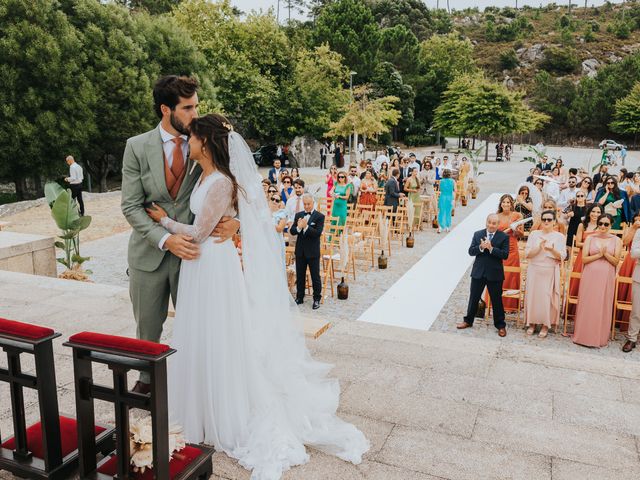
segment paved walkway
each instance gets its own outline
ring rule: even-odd
[[[285,479],[462,480],[492,479],[553,480],[593,479],[635,480],[640,467],[640,363],[629,359],[615,360],[580,352],[559,352],[534,346],[513,344],[495,337],[486,339],[339,320],[333,329],[316,341],[308,341],[313,356],[336,365],[332,374],[341,380],[342,394],[339,409],[341,416],[359,426],[371,441],[372,448],[361,465],[355,466],[312,450],[310,463],[286,473]],[[60,410],[71,413],[75,412],[70,351],[61,345],[71,334],[85,329],[133,336],[134,326],[125,289],[10,273],[0,271],[0,316],[49,325],[64,335],[54,343]],[[215,454],[215,479],[248,480],[249,474],[223,454]],[[6,437],[11,431],[7,391],[0,388],[0,429]],[[99,422],[112,423],[112,407],[98,401],[96,411]],[[30,421],[37,419],[37,405],[32,394],[27,395],[27,415]],[[97,368],[95,376],[98,381],[110,381],[109,371]],[[170,337],[171,323],[169,319],[163,340]],[[0,472],[0,479],[13,478]]]

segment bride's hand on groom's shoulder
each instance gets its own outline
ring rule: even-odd
[[[168,216],[165,210],[161,208],[161,207],[154,203],[152,203],[150,207],[146,208],[145,209],[149,217],[154,221],[159,223],[161,219],[167,216]]]
[[[240,227],[240,223],[237,219],[227,216],[223,216],[212,232],[211,236],[217,238],[216,243],[221,243],[229,239],[238,232]]]

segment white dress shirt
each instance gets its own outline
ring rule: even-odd
[[[354,188],[353,195],[357,196],[358,195],[359,187],[360,189],[361,180],[357,175],[355,176],[350,176],[350,174],[347,178],[348,182],[352,184]]]
[[[285,209],[289,222],[293,222],[295,215],[300,212],[304,210],[304,207],[302,197],[294,194],[288,198]]]
[[[74,162],[69,167],[69,184],[73,185],[82,184],[83,180],[83,169],[78,163]]]
[[[562,208],[562,209],[566,208],[569,204],[571,200],[575,200],[578,189],[575,187],[573,188],[567,188],[561,191],[559,196],[558,203],[558,207]]]

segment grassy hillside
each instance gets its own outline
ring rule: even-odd
[[[570,12],[568,7],[552,4],[543,8],[505,9],[491,8],[481,12],[474,8],[453,13],[455,29],[474,43],[476,61],[489,75],[498,80],[510,79],[515,86],[527,87],[538,70],[546,70],[556,76],[576,80],[585,75],[594,75],[597,70],[608,64],[619,61],[625,56],[640,49],[640,2],[633,1],[622,5],[607,5],[596,8],[572,8]]]

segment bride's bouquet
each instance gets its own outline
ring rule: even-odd
[[[130,461],[134,472],[143,474],[146,469],[153,469],[153,463],[152,442],[153,438],[152,431],[151,417],[147,416],[134,422],[130,427],[130,452],[131,456]],[[182,427],[175,425],[171,425],[169,429],[169,454],[170,458],[185,447],[186,443],[183,434]]]

